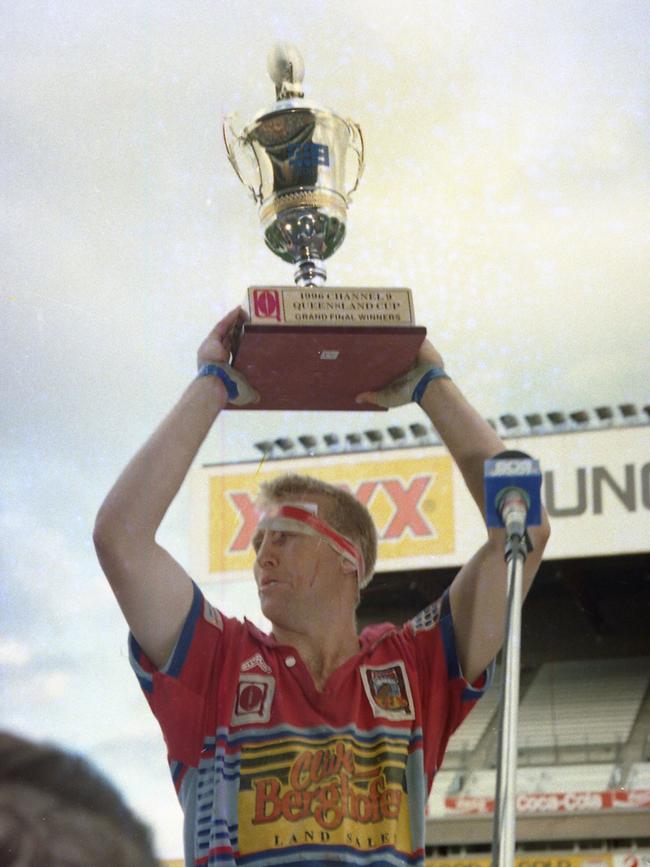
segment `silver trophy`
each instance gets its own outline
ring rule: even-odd
[[[266,244],[272,252],[284,260],[298,265],[293,278],[298,286],[321,286],[327,277],[323,262],[341,246],[345,236],[347,209],[364,169],[364,142],[359,124],[304,99],[302,86],[304,64],[301,54],[295,47],[282,43],[270,50],[267,63],[268,72],[275,85],[277,102],[268,110],[262,111],[240,132],[235,131],[231,115],[224,120],[223,132],[228,158],[241,181],[248,187],[259,207],[259,214]]]
[[[223,134],[228,157],[240,180],[247,186],[258,206],[266,244],[274,254],[296,266],[294,286],[252,286],[247,289],[250,315],[233,341],[232,363],[261,395],[260,402],[241,409],[380,410],[376,405],[357,405],[354,395],[383,387],[411,366],[426,331],[413,324],[412,294],[407,288],[323,287],[326,277],[324,261],[339,248],[345,237],[348,205],[362,174],[364,163],[364,141],[359,125],[303,98],[302,82],[305,67],[298,49],[280,43],[269,54],[268,69],[276,89],[276,103],[237,133],[230,116],[223,121]]]

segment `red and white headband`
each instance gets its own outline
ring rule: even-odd
[[[270,530],[292,532],[321,537],[338,553],[355,565],[360,588],[365,587],[368,582],[365,577],[365,563],[363,555],[357,545],[332,527],[317,515],[318,508],[317,504],[309,502],[291,503],[265,504],[265,511],[259,525],[260,530]]]

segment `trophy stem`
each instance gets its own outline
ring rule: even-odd
[[[294,278],[296,285],[304,287],[313,286],[322,286],[326,280],[326,271],[322,260],[311,258],[306,258],[301,260],[297,264],[298,266],[294,274]]]

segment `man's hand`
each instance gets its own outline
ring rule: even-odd
[[[443,369],[443,361],[442,357],[429,340],[425,339],[418,351],[415,364],[411,369],[378,392],[365,392],[360,394],[355,398],[357,403],[373,403],[386,408],[398,407],[412,402],[414,390],[424,375],[433,368]]]
[[[421,365],[425,364],[434,366],[444,368],[444,362],[440,353],[426,337],[417,353],[416,364]]]
[[[202,343],[197,354],[197,363],[200,374],[205,365],[216,365],[221,369],[217,371],[213,368],[205,372],[213,375],[217,372],[227,391],[229,402],[239,406],[260,402],[260,394],[251,386],[243,375],[229,364],[232,352],[233,344],[240,329],[248,317],[243,308],[237,307],[231,311],[215,326]]]
[[[248,319],[248,315],[242,307],[238,306],[229,312],[210,332],[200,346],[197,355],[197,364],[198,368],[207,363],[229,363],[231,356],[233,340],[237,332]]]

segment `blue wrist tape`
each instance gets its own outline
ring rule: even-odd
[[[432,367],[424,373],[414,389],[411,399],[419,405],[423,396],[427,386],[432,379],[442,378],[451,379],[442,367]]]
[[[237,384],[228,374],[226,370],[221,365],[213,363],[206,363],[200,367],[197,373],[197,377],[210,376],[216,376],[222,380],[226,388],[229,401],[238,397],[239,391]]]

